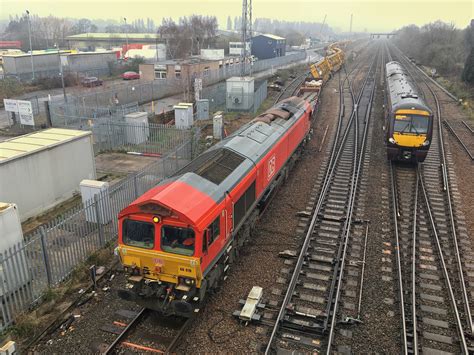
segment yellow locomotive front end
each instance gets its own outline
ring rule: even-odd
[[[431,142],[432,126],[432,117],[430,112],[422,110],[410,109],[400,109],[395,112],[389,126],[388,132],[387,147],[388,158],[391,160],[412,161],[417,161],[422,162],[426,157]]]

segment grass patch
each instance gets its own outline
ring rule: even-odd
[[[474,122],[474,87],[467,84],[461,81],[456,77],[448,78],[441,76],[434,79],[442,86],[458,98],[462,100],[462,108],[467,115],[470,121]],[[422,70],[427,74],[430,75],[428,68],[421,66]]]

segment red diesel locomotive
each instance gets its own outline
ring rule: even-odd
[[[189,316],[198,311],[208,291],[214,288],[224,279],[229,266],[236,258],[239,250],[276,187],[285,179],[289,170],[298,157],[310,133],[310,123],[313,107],[308,102],[297,97],[292,97],[279,103],[253,120],[225,139],[209,149],[172,177],[165,180],[133,202],[119,214],[119,235],[117,253],[129,277],[126,287],[118,292],[121,297],[162,313]]]

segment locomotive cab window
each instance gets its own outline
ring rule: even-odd
[[[415,115],[396,115],[394,123],[394,131],[399,133],[420,134],[425,134],[428,132],[429,124],[429,116]]]
[[[219,237],[220,233],[220,217],[217,217],[209,226],[206,230],[204,235],[203,242],[203,251],[207,251],[208,246],[209,246]]]
[[[122,230],[122,239],[124,244],[137,247],[149,249],[153,249],[154,245],[155,236],[155,232],[154,225],[151,223],[127,219],[123,221]]]
[[[161,249],[166,252],[183,255],[190,256],[194,255],[195,243],[195,232],[191,229],[165,225],[162,227],[161,234]]]

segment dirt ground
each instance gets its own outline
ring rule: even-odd
[[[98,174],[116,174],[121,175],[135,173],[139,171],[155,161],[160,158],[143,156],[124,154],[126,153],[104,153],[95,157],[96,169]]]

